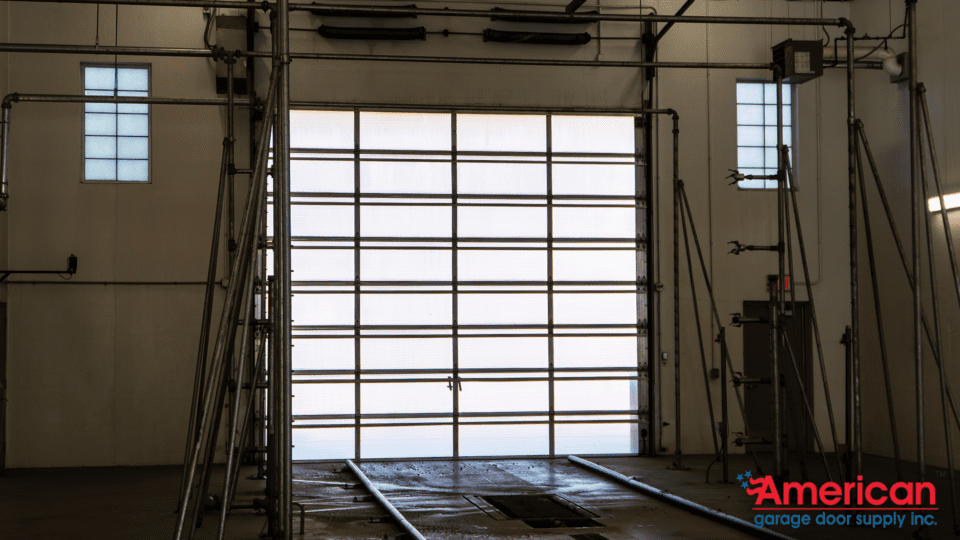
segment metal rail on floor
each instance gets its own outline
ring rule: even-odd
[[[404,529],[411,537],[417,540],[426,540],[424,536],[411,524],[409,523],[397,509],[372,483],[359,467],[350,460],[345,460],[346,464],[383,507],[387,510],[396,521],[398,525]]]
[[[722,524],[761,538],[774,538],[782,540],[794,540],[793,538],[770,529],[761,527],[741,519],[680,497],[646,484],[637,481],[624,475],[581,458],[572,455],[567,458],[573,462],[619,482],[645,494],[680,507],[685,510],[695,513]]]

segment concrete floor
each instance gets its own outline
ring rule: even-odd
[[[427,539],[491,540],[520,538],[541,540],[566,539],[738,539],[750,536],[627,489],[563,459],[367,462],[360,465],[367,475]],[[9,470],[0,477],[0,538],[7,540],[32,539],[170,539],[176,518],[174,513],[181,472],[179,467]],[[306,507],[306,532],[295,539],[394,539],[402,532],[397,526],[379,520],[388,514],[359,487],[357,478],[339,463],[295,464],[294,499]],[[684,456],[685,470],[669,470],[673,456],[658,458],[596,458],[591,460],[677,495],[750,521],[755,517],[752,501],[738,484],[719,484],[719,466],[712,467],[710,484],[703,483],[710,456]],[[467,497],[500,494],[554,494],[592,513],[600,527],[535,529],[520,520],[504,519],[480,508]],[[798,539],[854,540],[912,538],[917,527],[879,529],[833,526],[774,527]],[[266,518],[248,509],[232,513],[226,535],[233,539],[256,539],[263,530]],[[931,477],[937,479],[940,511],[932,512],[941,524],[927,530],[927,537],[951,538],[948,490],[935,470]],[[869,477],[887,481],[892,472],[887,460],[869,459],[865,464]],[[263,482],[245,480],[238,489],[238,504],[262,496]],[[748,456],[731,456],[731,477],[756,468]],[[217,516],[209,514],[195,538],[203,540],[214,537]],[[807,460],[812,482],[823,481],[814,472],[821,469],[812,455]],[[797,481],[800,469],[796,461],[791,466]],[[295,532],[299,530],[298,517],[294,519]]]

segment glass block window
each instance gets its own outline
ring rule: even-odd
[[[83,181],[97,181],[149,182],[149,104],[85,103],[84,108],[83,149]],[[85,64],[82,68],[82,82],[85,96],[149,96],[150,72],[148,65],[102,64],[95,65]]]
[[[777,95],[775,84],[766,82],[737,82],[737,168],[743,175],[765,176],[776,175],[778,166],[777,149]],[[793,134],[793,88],[789,85],[784,85],[783,90],[783,137],[784,143],[790,147],[790,158],[792,164],[794,143]],[[738,187],[742,189],[776,189],[778,182],[774,179],[747,179],[739,182]]]

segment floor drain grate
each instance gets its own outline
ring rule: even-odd
[[[510,519],[519,519],[528,525],[535,528],[580,527],[597,527],[604,526],[592,519],[595,515],[566,500],[554,495],[495,495],[481,498]]]

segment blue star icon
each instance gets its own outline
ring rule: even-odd
[[[742,488],[746,489],[748,486],[749,485],[746,481],[741,484]]]
[[[744,475],[745,477],[750,478],[752,476],[752,472],[751,471],[747,471]]]
[[[742,475],[738,475],[737,478],[738,481],[743,481],[744,476],[741,474]]]

